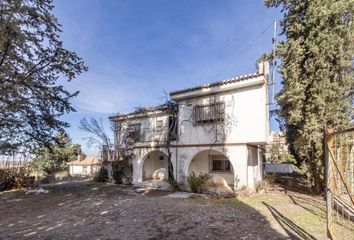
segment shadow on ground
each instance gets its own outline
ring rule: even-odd
[[[25,195],[25,192],[10,192],[0,193],[0,211],[2,215],[0,222],[0,239],[134,239],[288,239],[276,231],[275,231],[265,217],[256,210],[240,201],[238,205],[218,204],[207,200],[185,199],[175,199],[167,197],[168,192],[148,191],[136,193],[134,187],[88,182],[73,182],[45,187],[50,193],[34,194]]]
[[[303,239],[316,240],[316,238],[299,226],[293,222],[293,221],[286,217],[273,207],[267,203],[263,202],[263,203],[269,210],[273,216],[290,237],[292,239]]]

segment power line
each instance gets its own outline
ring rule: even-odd
[[[211,81],[212,81],[219,78],[220,75],[224,73],[228,70],[235,64],[237,59],[244,54],[244,52],[254,45],[254,44],[263,34],[267,32],[267,31],[274,23],[272,22],[261,31],[253,40],[249,42],[249,44],[245,47],[237,54],[235,58],[232,59],[235,60],[225,67],[210,80]],[[348,12],[344,12],[332,13],[322,14],[318,16],[313,16],[316,17],[322,17],[326,16],[342,14],[351,13],[349,10]],[[281,20],[275,20],[280,23],[286,19],[299,18],[299,16],[286,16],[284,15]]]
[[[236,60],[247,50],[254,45],[254,44],[263,34],[267,32],[267,30],[274,24],[272,23],[271,23],[263,29],[252,41],[250,41],[248,45],[242,49],[241,50],[236,56],[237,57],[233,58],[234,61],[230,64],[228,65],[221,71],[217,74],[215,75],[214,79],[216,79],[227,70],[232,66],[235,64],[235,60]]]

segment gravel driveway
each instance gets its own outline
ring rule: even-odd
[[[155,191],[148,191],[136,193],[134,187],[121,186],[88,182],[74,182],[45,187],[50,193],[30,194],[21,191],[0,193],[0,239],[287,239],[273,229],[267,219],[254,209],[245,204],[234,206],[216,203],[208,200],[196,199],[175,199],[166,196],[169,192]]]

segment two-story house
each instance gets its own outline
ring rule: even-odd
[[[262,148],[268,140],[269,125],[268,116],[268,90],[267,83],[269,67],[267,62],[259,63],[258,72],[204,85],[170,92],[170,98],[176,104],[173,108],[168,104],[153,108],[140,109],[136,112],[109,117],[119,128],[115,137],[117,146],[123,138],[131,142],[130,147],[133,154],[133,183],[139,183],[151,179],[158,179],[162,181],[168,179],[168,156],[170,156],[173,167],[173,175],[178,182],[186,182],[186,178],[193,171],[197,173],[210,173],[214,184],[230,185],[239,188],[245,186],[252,190],[257,182],[262,179]]]

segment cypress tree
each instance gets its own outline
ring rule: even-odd
[[[348,127],[353,122],[353,94],[354,78],[353,74],[354,40],[353,20],[354,0],[304,0],[300,1],[278,0],[265,0],[266,7],[281,7],[284,15],[281,21],[282,34],[286,40],[280,43],[277,49],[277,55],[281,61],[280,72],[283,78],[283,87],[277,97],[279,108],[278,113],[282,120],[282,127],[286,132],[290,151],[296,158],[298,165],[306,168],[314,184],[315,191],[319,192],[323,189],[324,167],[324,137],[327,129],[342,129]]]

